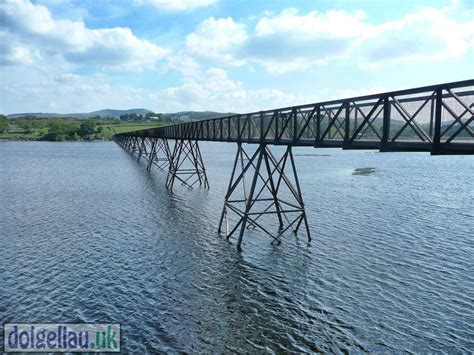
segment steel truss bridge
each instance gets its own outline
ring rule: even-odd
[[[288,231],[296,233],[303,225],[309,242],[311,238],[302,195],[292,151],[293,146],[322,148],[363,149],[377,149],[383,152],[396,151],[420,151],[429,152],[433,155],[448,154],[474,154],[474,79],[463,81],[323,102],[244,114],[237,114],[218,118],[118,134],[114,135],[114,140],[132,154],[146,158],[148,171],[155,167],[167,174],[166,185],[171,190],[176,181],[189,188],[199,185],[209,188],[206,172],[198,141],[237,142],[237,149],[221,216],[218,231],[229,239],[234,233],[238,235],[237,246],[240,250],[245,231],[250,228],[259,229],[270,236],[273,242],[279,243],[282,236]],[[284,152],[276,157],[270,148],[271,144],[285,146]],[[272,215],[278,227],[276,233],[263,220]]]

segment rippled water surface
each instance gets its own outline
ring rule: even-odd
[[[145,167],[113,142],[85,143],[0,142],[0,322],[117,322],[122,324],[123,350],[129,352],[186,351],[220,352],[239,351],[251,352],[378,351],[441,351],[458,353],[474,351],[474,158],[466,156],[432,157],[426,153],[385,153],[354,151],[301,149],[294,151],[314,242],[308,245],[303,237],[286,236],[280,246],[270,245],[268,236],[251,231],[245,235],[242,253],[236,252],[235,241],[227,242],[216,231],[236,147],[232,144],[205,143],[201,146],[211,185],[210,190],[176,188],[173,194],[166,190],[164,174],[157,171],[147,172]],[[356,168],[375,167],[374,173],[352,175]]]

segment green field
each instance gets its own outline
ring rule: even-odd
[[[111,140],[114,134],[127,132],[146,129],[159,127],[165,125],[162,123],[130,123],[109,124],[97,124],[97,132],[91,135],[88,140]],[[18,127],[12,127],[9,132],[0,133],[0,140],[49,140],[45,137],[49,131],[47,127],[41,128],[32,128],[26,131]]]
[[[0,134],[0,139],[7,140],[36,140],[42,137],[48,132],[48,128],[40,128],[28,133],[20,130],[16,131],[18,130],[1,133]]]
[[[150,124],[146,123],[148,124],[127,124],[111,125],[107,125],[106,128],[112,132],[114,133],[112,134],[128,132],[152,128],[163,126],[163,124]]]

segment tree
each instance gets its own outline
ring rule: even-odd
[[[120,122],[119,118],[112,116],[106,116],[103,120],[109,123],[116,124]]]
[[[3,133],[8,131],[9,129],[9,125],[10,125],[9,121],[5,115],[0,114],[0,133]]]
[[[96,122],[93,120],[88,120],[84,122],[80,123],[79,134],[82,138],[83,137],[93,134],[96,132]]]
[[[24,133],[30,133],[32,129],[32,123],[31,121],[26,119],[23,119],[18,122],[18,126],[26,132]]]
[[[154,119],[156,114],[153,112],[147,112],[145,115],[145,120],[149,121],[150,120]]]
[[[67,132],[67,128],[65,122],[62,120],[50,120],[48,134],[44,136],[44,139],[48,140],[57,141],[61,141],[65,140]]]

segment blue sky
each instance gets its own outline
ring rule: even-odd
[[[405,88],[474,78],[474,13],[472,0],[430,1],[312,1],[138,0],[36,0],[0,0],[0,112],[81,112],[109,108],[120,109],[142,107],[159,112],[171,112],[185,110],[212,110],[224,112],[245,112]]]

